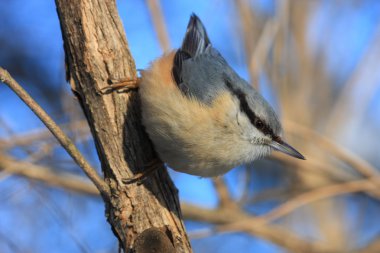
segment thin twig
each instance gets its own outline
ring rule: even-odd
[[[219,198],[219,206],[223,208],[238,208],[237,203],[233,201],[233,200],[230,195],[229,191],[225,182],[222,177],[217,177],[212,180],[214,186]]]
[[[250,7],[248,1],[243,0],[235,1],[236,8],[238,12],[238,15],[240,19],[240,24],[242,31],[241,31],[244,43],[245,51],[245,55],[247,56],[246,61],[248,67],[248,71],[250,76],[250,83],[254,88],[259,89],[258,81],[254,71],[251,71],[255,68],[250,65],[254,62],[251,59],[254,51],[253,46],[255,43],[254,38],[256,38],[259,28],[258,30],[259,25],[257,23],[258,20],[254,20],[254,16]]]
[[[18,240],[13,236],[12,237],[11,233],[7,233],[6,231],[1,231],[0,229],[0,240],[2,243],[4,245],[8,246],[11,252],[17,253],[18,252],[25,252],[26,250],[26,249],[22,250]],[[29,251],[30,249],[30,248],[28,249]]]
[[[307,127],[292,121],[288,120],[284,122],[286,126],[286,130],[295,134],[299,134],[302,133],[302,136],[311,139],[316,142],[318,142],[319,146],[321,146],[324,148],[321,150],[326,150],[332,153],[339,159],[349,164],[350,165],[361,174],[369,178],[376,177],[377,179],[380,175],[380,172],[370,164],[352,152],[338,144],[334,142],[327,137]]]
[[[309,242],[300,238],[291,231],[284,229],[277,225],[263,223],[261,219],[257,218],[253,218],[245,212],[240,210],[233,210],[224,208],[212,209],[208,209],[193,205],[192,204],[182,203],[181,206],[182,212],[185,219],[200,221],[217,224],[215,232],[242,231],[272,242],[281,246],[292,252],[324,253],[337,251],[328,246],[319,242]]]
[[[212,236],[216,234],[218,232],[211,228],[206,228],[204,229],[199,229],[192,231],[188,231],[188,235],[192,240],[196,239],[200,239]]]
[[[378,190],[377,186],[367,179],[359,180],[348,182],[330,185],[318,188],[305,193],[299,195],[281,205],[272,211],[262,216],[253,218],[251,217],[236,222],[228,225],[229,229],[239,228],[241,226],[245,226],[245,224],[249,224],[251,222],[258,225],[262,224],[266,224],[272,221],[284,216],[301,207],[314,202],[320,200],[337,196],[345,194],[358,192],[365,191]]]
[[[161,49],[165,52],[169,51],[170,49],[170,43],[167,31],[165,24],[163,15],[159,0],[146,0],[146,2],[152,18],[152,22],[155,28],[156,33],[160,44]]]
[[[38,129],[34,129],[29,131],[29,132],[18,134],[13,133],[10,137],[0,140],[0,146],[4,149],[9,149],[20,146],[26,146],[34,144],[34,142],[45,142],[49,141],[52,137],[51,133],[49,133],[48,129],[44,128],[40,128]],[[75,129],[76,135],[81,137],[78,140],[78,141],[90,139],[89,138],[91,134],[89,129],[88,124],[85,120],[80,120],[71,122],[59,126],[64,130]]]
[[[380,53],[380,47],[379,43],[380,37],[380,25],[378,25],[371,40],[365,50],[360,59],[356,65],[357,67],[344,85],[342,90],[337,98],[326,122],[326,129],[330,134],[334,134],[341,128],[342,124],[346,124],[349,119],[355,116],[364,114],[364,110],[366,109],[369,102],[376,92],[375,92],[378,88],[378,57]],[[353,98],[355,98],[355,103],[352,103]],[[354,92],[358,90],[359,88],[361,92]]]
[[[95,170],[86,160],[81,154],[80,152],[72,142],[59,127],[50,117],[30,96],[11,76],[7,71],[0,67],[0,81],[4,83],[12,89],[25,103],[41,120],[57,139],[78,165],[82,168],[84,172],[90,179],[95,185],[104,197],[108,198],[110,195],[108,186]]]
[[[260,217],[266,223],[277,219],[284,216],[301,207],[316,201],[344,194],[352,193],[356,192],[365,191],[378,190],[377,186],[372,182],[367,179],[359,180],[348,182],[335,184],[322,187],[310,191],[299,195],[286,202],[268,213]]]
[[[40,145],[39,145],[35,150],[28,152],[28,157],[24,160],[31,163],[39,162],[38,161],[49,156],[53,151],[54,150],[53,145],[52,145],[49,143],[44,143]],[[24,151],[26,148],[27,147],[23,147]]]
[[[311,173],[315,173],[315,176],[328,176],[330,181],[334,182],[345,183],[343,182],[358,180],[358,176],[347,174],[346,175],[344,170],[336,170],[337,167],[327,162],[323,163],[316,159],[312,159],[309,155],[307,162],[303,163],[283,154],[279,153],[273,153],[271,157],[292,166],[292,168],[297,168],[307,170]],[[364,191],[365,193],[374,198],[380,200],[380,191],[377,189],[369,189]],[[368,180],[379,187],[379,183],[380,177],[378,176],[370,177],[366,178]]]
[[[82,253],[87,253],[91,252],[87,243],[84,239],[82,234],[74,227],[69,217],[60,207],[55,204],[55,202],[48,199],[47,192],[45,191],[41,191],[39,188],[33,187],[34,193],[35,191],[37,198],[38,196],[39,205],[44,205],[51,214],[51,215],[58,225],[62,227],[62,230],[66,232],[67,234],[77,246]]]
[[[312,173],[320,177],[322,176],[332,180],[346,181],[355,179],[356,178],[347,171],[343,170],[337,170],[335,165],[328,163],[324,163],[310,155],[307,156],[307,162],[302,163],[302,162],[279,152],[273,152],[270,158],[279,161],[288,165],[292,168],[296,169],[298,168],[303,169],[307,171],[307,173]]]
[[[257,42],[255,47],[249,60],[249,72],[251,77],[251,81],[255,83],[256,86],[258,86],[259,76],[265,66],[265,62],[267,58],[271,48],[273,44],[274,39],[279,29],[279,23],[277,19],[269,19],[266,23]]]

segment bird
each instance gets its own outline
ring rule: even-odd
[[[266,100],[250,85],[236,73],[210,41],[204,25],[196,14],[192,14],[181,46],[178,50],[172,51],[153,61],[147,69],[141,71],[141,78],[138,83],[138,91],[141,101],[142,123],[160,159],[169,167],[176,171],[202,177],[215,177],[226,173],[236,167],[249,164],[270,154],[273,149],[299,159],[306,159],[303,155],[284,141],[282,128],[279,119],[274,110]]]

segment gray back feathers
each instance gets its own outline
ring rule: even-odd
[[[232,93],[240,102],[241,111],[245,113],[253,125],[264,133],[269,135],[276,136],[280,134],[281,130],[281,126],[275,113],[271,107],[258,92],[251,87],[247,82],[238,76],[236,72],[232,69],[218,51],[212,47],[205,28],[199,18],[194,13],[190,19],[184,39],[181,48],[177,50],[174,59],[172,73],[175,80],[180,90],[186,95],[206,104],[211,104],[214,99],[220,94],[225,91]]]

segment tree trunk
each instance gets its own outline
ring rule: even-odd
[[[144,165],[153,160],[156,156],[149,140],[146,135],[140,122],[139,98],[137,92],[119,93],[115,92],[105,95],[100,95],[99,90],[116,81],[130,80],[136,78],[135,64],[129,51],[124,30],[118,15],[115,1],[93,0],[56,0],[57,11],[59,16],[64,44],[67,76],[73,92],[77,97],[89,122],[103,170],[105,179],[111,190],[111,197],[103,196],[106,206],[106,214],[113,231],[125,252],[176,252],[191,252],[191,247],[183,225],[177,191],[170,178],[164,166],[151,175],[141,183],[124,184],[123,180],[144,169]]]

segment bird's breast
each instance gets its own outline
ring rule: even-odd
[[[171,76],[171,63],[173,59],[173,54],[169,54],[154,62],[148,70],[144,71],[139,91],[142,105],[142,120],[148,134],[162,160],[175,170],[205,177],[221,175],[241,163],[244,146],[250,144],[240,138],[237,124],[235,120],[235,115],[239,110],[236,106],[230,93],[226,92],[219,94],[209,106],[193,98],[185,95],[179,90]]]

